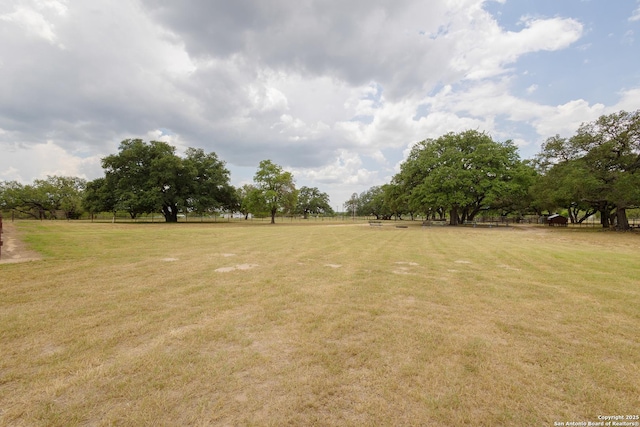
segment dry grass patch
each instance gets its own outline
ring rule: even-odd
[[[0,264],[16,263],[21,262],[35,261],[41,259],[41,255],[37,252],[28,249],[22,239],[19,230],[15,227],[13,223],[5,220],[3,223],[2,244],[0,258]]]
[[[640,345],[636,328],[640,320],[638,235],[541,229],[483,229],[360,227],[212,224],[102,224],[26,222],[19,224],[29,245],[44,254],[41,262],[0,265],[0,424],[13,425],[462,425],[553,425],[553,421],[596,420],[597,415],[637,412],[640,392]]]

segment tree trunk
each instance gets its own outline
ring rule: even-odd
[[[630,229],[630,228],[628,220],[626,213],[626,209],[618,207],[616,210],[617,228],[619,230],[623,230],[625,231]]]
[[[277,208],[276,210],[275,208],[271,210],[271,224],[275,224],[275,217],[277,212]]]
[[[584,214],[580,217],[578,218],[577,223],[581,224],[587,219],[596,213],[598,211],[595,209],[587,209]]]
[[[609,210],[605,206],[605,208],[600,210],[601,222],[603,228],[609,228],[610,226]]]
[[[459,207],[455,206],[451,208],[450,213],[450,225],[453,226],[457,226],[458,224],[458,208]]]
[[[178,221],[178,211],[177,206],[164,206],[162,209],[163,214],[167,223],[177,223]]]
[[[577,223],[577,219],[579,212],[579,211],[577,208],[573,207],[569,207],[568,209],[569,217],[571,224],[573,224]]]

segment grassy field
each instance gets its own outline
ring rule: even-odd
[[[567,421],[598,421],[598,415],[638,414],[640,407],[640,234],[533,227],[484,228],[420,227],[418,222],[406,228],[316,222],[308,225],[255,223],[123,224],[24,221],[16,225],[28,246],[42,255],[42,260],[0,265],[0,425],[33,426],[323,425],[548,426]]]

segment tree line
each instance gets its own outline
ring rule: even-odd
[[[626,210],[640,207],[640,111],[632,112],[621,111],[581,125],[573,137],[567,138],[556,136],[547,139],[533,160],[521,160],[513,141],[497,142],[485,133],[474,130],[447,134],[435,139],[428,139],[415,144],[397,174],[387,184],[373,187],[359,194],[354,193],[344,206],[347,211],[357,215],[372,215],[379,219],[420,215],[429,218],[447,220],[452,226],[472,221],[480,214],[520,217],[529,214],[541,216],[560,211],[566,212],[572,223],[580,223],[597,213],[604,228],[630,229]]]
[[[167,222],[177,222],[180,213],[213,214],[221,212],[241,212],[247,214],[270,215],[272,224],[277,214],[300,214],[306,217],[311,214],[331,215],[334,211],[330,208],[328,195],[315,188],[303,187],[296,189],[293,175],[269,160],[262,161],[254,177],[254,183],[235,188],[230,183],[230,174],[224,163],[213,153],[205,153],[203,149],[188,148],[183,158],[177,155],[174,147],[164,142],[157,141],[145,142],[140,139],[127,139],[120,143],[118,152],[101,159],[104,176],[88,182],[80,178],[55,176],[42,180],[35,180],[32,185],[24,185],[16,181],[0,182],[0,211],[13,210],[36,219],[55,218],[61,213],[68,219],[78,218],[84,213],[127,212],[133,220],[143,214],[161,212]]]
[[[473,221],[480,214],[519,217],[531,214],[541,216],[561,211],[567,215],[572,223],[580,223],[597,213],[604,228],[630,229],[626,211],[640,207],[640,110],[633,112],[620,111],[581,125],[572,137],[564,138],[557,135],[546,140],[534,159],[521,160],[513,141],[495,142],[490,135],[474,130],[448,134],[416,143],[390,183],[371,188],[359,194],[355,193],[343,206],[348,213],[385,219],[419,216],[449,221],[452,226]],[[231,211],[270,217],[273,224],[277,214],[300,215],[333,215],[328,195],[314,187],[296,188],[293,175],[268,159],[260,162],[252,183],[236,188],[229,184],[229,171],[215,153],[205,153],[202,149],[188,148],[183,158],[177,155],[174,148],[165,142],[128,139],[121,142],[117,153],[102,159],[103,177],[87,182],[79,178],[55,176],[26,185],[14,181],[0,182],[0,211],[14,210],[36,218],[54,217],[61,211],[66,218],[78,218],[84,213],[127,212],[133,220],[140,215],[161,212],[167,222],[177,222],[179,213],[212,214]]]

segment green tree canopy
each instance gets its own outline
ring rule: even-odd
[[[350,215],[355,216],[358,210],[359,210],[360,202],[358,193],[353,192],[348,201],[344,202],[343,206],[347,214]]]
[[[114,211],[117,203],[117,199],[115,191],[109,184],[111,184],[103,176],[87,183],[82,203],[84,209],[90,213],[107,212]]]
[[[255,185],[258,191],[257,195],[259,203],[270,213],[271,219],[271,223],[274,224],[276,215],[279,211],[285,213],[293,213],[296,207],[297,193],[292,173],[283,170],[281,166],[275,164],[270,160],[262,160],[254,177]]]
[[[358,201],[357,214],[363,216],[374,216],[378,219],[391,219],[394,212],[392,210],[385,200],[386,194],[383,186],[374,186],[358,195]]]
[[[306,220],[310,214],[319,215],[330,215],[334,213],[329,203],[329,196],[325,193],[321,192],[316,186],[312,188],[304,186],[299,189],[296,212],[303,215]]]
[[[413,219],[413,215],[408,202],[408,195],[404,193],[402,187],[394,181],[390,183],[382,186],[383,194],[383,201],[384,205],[392,215],[395,215],[397,219],[401,219],[402,214],[411,214]]]
[[[571,223],[581,223],[598,211],[593,204],[585,201],[592,198],[592,194],[597,193],[597,184],[582,161],[577,160],[567,160],[542,170],[530,188],[531,206],[538,214],[551,213],[556,212],[559,208],[564,209],[568,212]]]
[[[224,162],[219,160],[215,153],[205,153],[203,149],[188,148],[183,162],[190,178],[187,187],[187,205],[190,210],[200,213],[204,213],[222,210],[237,210],[241,205],[235,189],[229,183],[229,172],[226,168]]]
[[[82,198],[86,183],[84,179],[75,177],[49,176],[45,179],[35,179],[32,185],[24,185],[14,181],[0,183],[0,205],[3,210],[13,209],[19,212],[38,219],[49,218],[56,218],[60,212],[68,219],[78,218],[82,213]]]
[[[450,215],[450,225],[456,225],[472,219],[482,210],[498,209],[510,193],[519,190],[517,181],[513,179],[522,166],[515,146],[511,141],[495,142],[487,134],[472,130],[459,133],[450,133],[435,139],[425,140],[415,145],[394,180],[409,196],[409,209],[427,214],[448,211]]]
[[[246,221],[250,213],[257,215],[262,213],[260,203],[259,191],[254,185],[250,184],[244,184],[244,185],[236,189],[236,197],[239,201],[239,205],[238,209],[244,216]]]
[[[139,139],[129,139],[121,142],[118,153],[106,157],[101,161],[105,172],[104,181],[95,180],[91,185],[90,200],[85,203],[95,208],[112,207],[108,210],[125,210],[134,218],[140,214],[161,211],[167,222],[177,222],[179,212],[195,211],[200,213],[225,208],[233,208],[236,204],[235,191],[229,184],[229,172],[214,153],[205,154],[203,150],[190,148],[186,152],[186,158],[181,158],[175,154],[175,148],[164,142],[154,141],[147,143]]]
[[[621,229],[629,229],[626,209],[640,206],[638,187],[640,180],[640,110],[631,113],[624,111],[602,116],[593,122],[582,124],[575,135],[569,139],[557,137],[548,139],[544,145],[538,159],[544,173],[549,177],[558,177],[563,178],[553,182],[548,179],[548,185],[553,187],[553,192],[564,203],[569,202],[587,209],[594,209],[600,212],[603,227],[608,227],[614,224]]]

